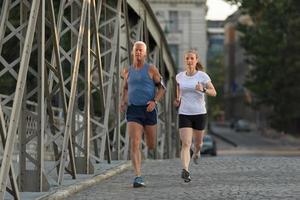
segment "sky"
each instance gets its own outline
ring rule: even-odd
[[[206,19],[211,20],[224,20],[235,11],[237,10],[237,6],[233,6],[222,0],[207,0],[208,11],[207,14]]]

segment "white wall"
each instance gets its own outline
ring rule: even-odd
[[[207,40],[207,32],[205,16],[206,14],[206,8],[205,1],[196,1],[199,3],[189,3],[183,0],[181,4],[179,0],[174,0],[173,3],[162,3],[165,1],[152,1],[150,0],[148,1],[157,17],[158,20],[163,30],[166,30],[166,26],[170,23],[170,11],[178,11],[178,31],[169,31],[166,35],[167,40],[169,44],[178,45],[178,60],[179,65],[178,67],[179,71],[184,70],[184,65],[183,56],[186,51],[192,48],[197,50],[199,54],[202,64],[206,66]]]

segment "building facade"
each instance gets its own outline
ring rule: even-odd
[[[177,66],[178,71],[184,70],[184,62],[183,57],[185,52],[190,49],[194,49],[198,51],[202,65],[206,66],[207,48],[207,32],[206,21],[205,17],[207,12],[206,0],[148,0],[166,36],[170,49],[172,55]]]
[[[217,56],[219,55],[223,55],[224,53],[224,21],[222,20],[208,20],[207,23],[207,36],[208,43],[207,56],[207,60],[212,59]]]

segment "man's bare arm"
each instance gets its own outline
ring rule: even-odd
[[[154,98],[154,101],[158,101],[163,97],[165,93],[166,87],[161,75],[160,74],[157,68],[153,65],[152,64],[151,69],[153,75],[153,79],[156,85],[157,89],[157,91]]]
[[[126,105],[127,107],[128,101],[128,81],[127,83],[128,75],[128,68],[125,68],[122,72],[121,77],[123,80],[122,85],[121,102],[120,109],[123,113],[125,110]]]

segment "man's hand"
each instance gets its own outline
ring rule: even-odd
[[[174,105],[175,107],[179,107],[180,105],[180,100],[181,99],[177,98],[174,100]]]
[[[127,108],[127,103],[125,101],[121,101],[120,108],[120,112],[125,112]]]
[[[148,101],[147,104],[148,105],[147,108],[147,112],[152,112],[156,106],[156,104],[154,100],[150,100],[152,101]]]

